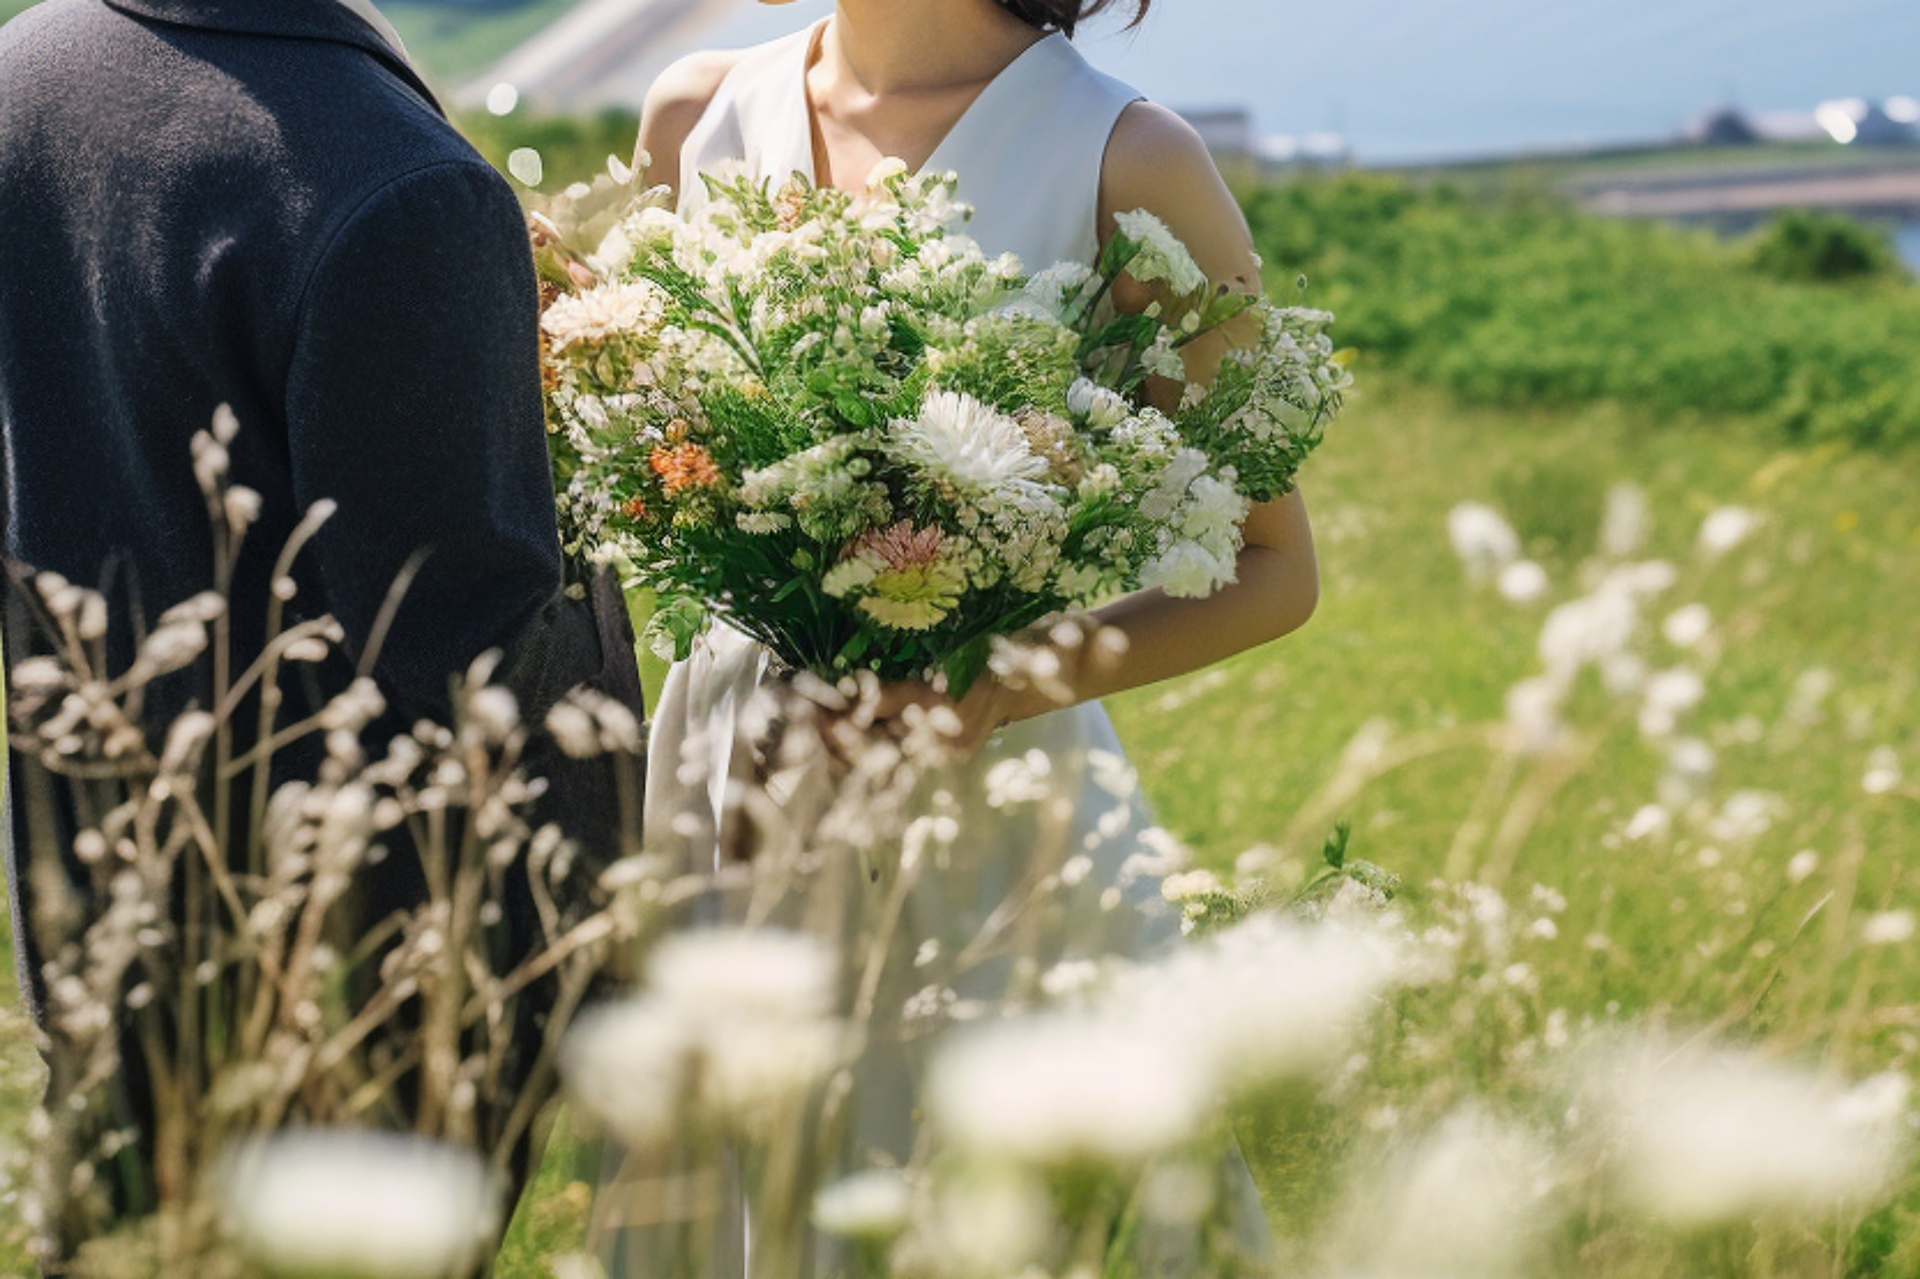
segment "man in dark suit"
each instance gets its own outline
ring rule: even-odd
[[[449,715],[449,679],[489,647],[505,650],[504,678],[531,720],[575,684],[591,683],[638,706],[631,637],[615,594],[564,591],[537,369],[537,292],[524,223],[509,187],[448,125],[433,97],[362,0],[45,0],[0,30],[0,488],[7,560],[105,590],[118,618],[154,615],[212,585],[208,510],[195,481],[188,442],[228,403],[243,428],[230,447],[233,480],[263,497],[232,585],[235,670],[259,652],[275,555],[304,512],[325,498],[339,509],[298,563],[294,618],[331,613],[345,629],[343,653],[310,684],[288,685],[287,723],[345,686],[397,574],[418,551],[427,555],[392,624],[375,671],[399,724]],[[42,973],[21,861],[63,855],[59,825],[18,802],[24,756],[16,755],[10,874],[23,993],[38,1008]],[[555,766],[560,815],[593,854],[612,842],[611,782],[604,764]],[[13,608],[4,640],[13,661],[36,642]],[[115,647],[130,653],[130,631],[116,630]]]

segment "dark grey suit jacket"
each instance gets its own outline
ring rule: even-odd
[[[537,292],[523,220],[509,187],[449,126],[425,85],[364,22],[333,0],[46,0],[0,29],[0,498],[6,559],[106,589],[118,617],[152,616],[212,584],[208,513],[192,476],[188,442],[224,402],[239,416],[233,475],[264,498],[233,588],[238,670],[258,651],[273,559],[303,511],[327,497],[339,511],[299,563],[295,617],[332,613],[346,629],[345,656],[288,695],[287,723],[345,684],[397,572],[417,550],[430,556],[400,611],[376,669],[400,723],[448,713],[448,679],[490,646],[508,651],[507,680],[532,716],[586,680],[638,704],[630,634],[616,600],[565,597],[536,361]],[[560,815],[602,852],[612,839],[606,770],[553,761]],[[66,833],[32,828],[17,804],[13,835],[22,850]],[[36,643],[10,609],[8,658],[16,660]],[[30,995],[39,978],[29,945],[22,973]],[[383,888],[397,907],[411,890],[402,882]]]

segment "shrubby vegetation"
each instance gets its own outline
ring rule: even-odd
[[[1789,214],[1747,243],[1723,243],[1710,233],[1586,215],[1543,193],[1513,190],[1491,202],[1385,175],[1344,175],[1259,188],[1245,198],[1260,252],[1280,279],[1305,274],[1314,300],[1341,315],[1341,338],[1377,360],[1474,403],[1513,406],[1618,401],[1669,413],[1729,414],[1769,421],[1790,438],[1890,445],[1920,440],[1920,382],[1911,377],[1913,348],[1920,337],[1920,295],[1881,236],[1857,223],[1831,216]]]
[[[481,111],[463,113],[454,120],[459,129],[494,166],[506,173],[509,155],[518,148],[532,148],[542,156],[544,179],[538,190],[552,194],[573,182],[589,180],[606,168],[609,155],[629,163],[634,157],[639,131],[639,119],[630,112],[612,108],[595,115],[577,117],[545,116],[523,113],[500,117]]]

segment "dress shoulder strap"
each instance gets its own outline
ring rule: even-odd
[[[1099,197],[1105,150],[1122,113],[1143,95],[1128,85],[1093,68],[1064,35],[1054,33],[1034,45],[990,84],[928,161],[929,170],[956,172],[960,179],[958,196],[976,210],[967,232],[989,253],[1014,252],[1032,272],[1066,259],[1090,262],[1097,253]]]
[[[788,36],[747,50],[724,78],[709,105],[681,147],[681,173],[745,173],[757,179],[783,181],[797,171],[810,172],[812,145],[804,108],[806,60],[815,29],[812,25]],[[691,181],[679,196],[683,212],[706,203],[705,183]]]

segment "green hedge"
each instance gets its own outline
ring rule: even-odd
[[[1723,242],[1709,233],[1583,214],[1548,196],[1516,190],[1491,201],[1390,176],[1349,174],[1255,188],[1244,199],[1259,248],[1277,280],[1306,275],[1310,300],[1340,313],[1339,338],[1368,357],[1480,404],[1554,406],[1601,400],[1628,401],[1662,410],[1751,415],[1774,423],[1792,437],[1883,445],[1920,441],[1920,293],[1878,232],[1840,219],[1792,215],[1747,241]]]

